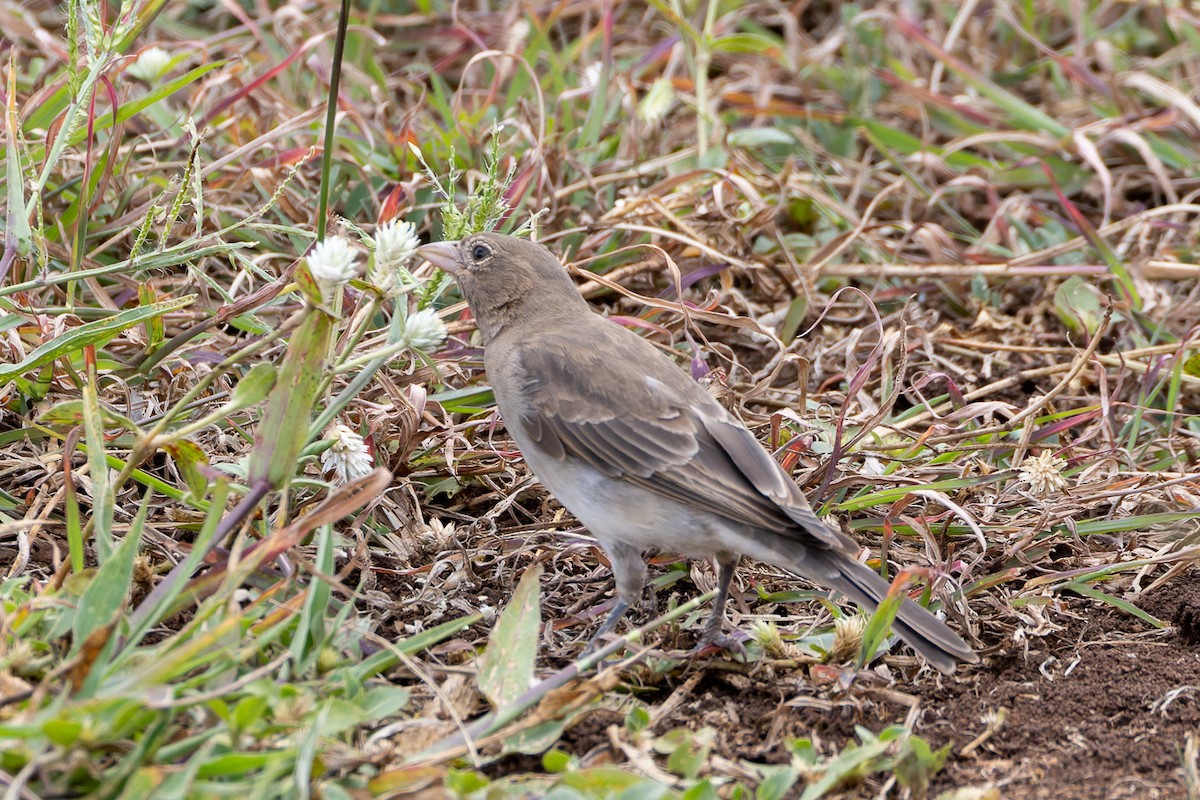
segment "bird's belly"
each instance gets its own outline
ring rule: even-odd
[[[711,515],[668,499],[635,484],[606,476],[587,464],[571,458],[560,460],[527,455],[526,459],[535,474],[558,501],[582,522],[593,536],[606,548],[612,543],[630,545],[641,549],[683,553],[693,557],[708,557],[730,552],[730,531],[717,523]]]

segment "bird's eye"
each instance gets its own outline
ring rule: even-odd
[[[490,248],[483,244],[476,244],[471,250],[471,256],[474,261],[479,262],[484,260],[492,254]]]

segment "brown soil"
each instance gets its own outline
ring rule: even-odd
[[[956,756],[936,785],[942,788],[970,783],[982,777],[1003,784],[1005,798],[1078,798],[1082,800],[1143,800],[1185,797],[1181,768],[1183,741],[1200,730],[1200,646],[1180,622],[1200,618],[1200,586],[1193,577],[1184,577],[1138,602],[1139,607],[1176,626],[1170,633],[1146,635],[1150,627],[1108,607],[1079,600],[1063,632],[1030,645],[1029,652],[994,659],[990,670],[974,672],[949,685],[945,694],[926,693],[927,717],[941,718],[948,726],[956,755],[974,737],[986,730],[985,716],[1007,708],[1005,725],[968,757]]]
[[[1058,630],[1017,643],[1010,640],[985,651],[984,663],[947,679],[927,671],[907,681],[902,673],[891,687],[865,674],[847,692],[815,687],[810,675],[799,670],[735,672],[732,665],[711,664],[671,714],[654,731],[709,726],[717,731],[716,753],[730,759],[784,764],[791,757],[785,741],[808,736],[828,756],[856,739],[856,724],[875,732],[904,722],[917,706],[915,732],[937,747],[950,743],[951,757],[930,788],[931,798],[951,788],[995,786],[1004,800],[1149,800],[1187,797],[1181,769],[1183,745],[1188,735],[1200,735],[1200,581],[1189,575],[1137,600],[1138,606],[1174,626],[1162,632],[1113,608],[1084,599],[1067,599],[1046,615]],[[609,726],[621,726],[621,716],[602,710],[568,732],[562,747],[594,763],[622,757],[609,751]],[[641,696],[652,707],[667,699],[689,676],[674,675],[658,696]],[[869,781],[844,797],[876,797],[881,787]]]

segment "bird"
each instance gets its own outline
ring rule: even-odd
[[[494,231],[419,247],[420,257],[454,277],[470,307],[483,344],[485,370],[504,424],[534,475],[588,530],[609,557],[618,598],[585,653],[612,630],[629,608],[640,602],[648,574],[643,552],[653,550],[716,562],[718,591],[700,643],[724,646],[724,610],[734,572],[742,556],[771,563],[845,596],[863,609],[874,610],[889,591],[889,583],[857,558],[858,544],[817,517],[802,491],[747,427],[687,373],[643,337],[592,310],[557,257],[542,244]],[[951,674],[958,663],[979,661],[972,649],[938,617],[906,596],[893,623],[893,631],[939,671]]]

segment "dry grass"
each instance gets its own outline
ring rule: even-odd
[[[303,258],[322,229],[321,188],[329,190],[329,231],[357,241],[388,219],[409,219],[427,240],[490,224],[511,231],[536,212],[538,237],[574,261],[585,296],[675,356],[749,423],[820,507],[888,565],[932,579],[931,597],[979,647],[987,676],[1036,659],[1074,615],[1115,613],[1141,641],[1186,649],[1145,598],[1196,573],[1200,213],[1197,17],[1186,3],[628,3],[374,5],[352,10],[342,62],[336,62],[336,7],[149,3],[3,6],[5,242],[0,272],[0,776],[9,797],[472,795],[804,797],[925,796],[930,783],[1037,797],[1027,752],[994,773],[973,765],[1005,729],[995,718],[958,739],[938,730],[937,680],[897,652],[862,670],[823,661],[842,611],[782,571],[751,563],[739,571],[731,621],[755,635],[746,659],[686,660],[713,578],[707,566],[657,558],[658,607],[619,666],[580,677],[572,663],[613,591],[601,551],[531,478],[494,412],[470,318],[451,283],[413,263],[416,285],[392,297],[367,273],[331,297],[314,284]],[[334,420],[362,435],[380,472],[342,488],[320,466]],[[1195,791],[1195,740],[1169,730],[1178,768],[1139,777],[1156,791]],[[404,347],[406,318],[436,308],[451,334],[443,347]],[[846,724],[792,740],[795,708],[815,709]],[[324,127],[331,75],[340,75],[335,128]]]

